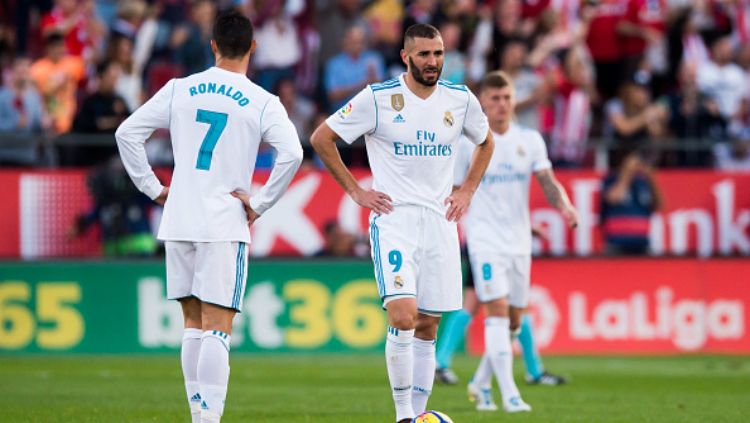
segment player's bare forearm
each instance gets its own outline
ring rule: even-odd
[[[454,188],[450,196],[446,198],[445,203],[448,207],[446,214],[446,219],[450,221],[458,221],[468,209],[473,195],[477,188],[492,156],[494,149],[494,141],[489,131],[484,142],[475,148],[465,180],[460,187]]]
[[[335,144],[337,137],[336,133],[329,128],[327,124],[323,123],[315,130],[310,139],[311,144],[331,174],[340,186],[350,195],[355,191],[360,188],[356,180],[349,170],[347,169]]]
[[[460,188],[461,189],[468,189],[473,193],[477,188],[490,162],[494,149],[494,140],[490,131],[488,132],[487,137],[484,142],[476,147],[473,153],[466,178]]]
[[[354,201],[361,206],[382,214],[392,212],[391,198],[386,194],[373,190],[365,190],[361,188],[354,177],[344,164],[335,143],[338,136],[326,123],[322,123],[315,131],[312,135],[310,141],[313,147],[333,177],[337,182]]]
[[[570,227],[577,226],[578,217],[576,209],[573,206],[564,188],[555,177],[552,169],[545,169],[535,173],[536,177],[549,204],[556,208],[562,213]]]
[[[570,202],[564,189],[556,179],[551,169],[546,169],[535,173],[536,177],[549,204],[558,209],[560,209]]]

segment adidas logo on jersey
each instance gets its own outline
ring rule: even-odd
[[[399,114],[393,119],[393,123],[405,123],[405,120],[401,114]]]

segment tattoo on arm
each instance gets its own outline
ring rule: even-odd
[[[536,173],[537,179],[549,204],[560,209],[566,202],[567,196],[563,189],[554,177],[550,169],[546,169]]]

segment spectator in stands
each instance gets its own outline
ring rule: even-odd
[[[62,34],[68,54],[80,57],[87,61],[94,61],[96,52],[105,34],[105,27],[96,17],[94,10],[94,4],[92,0],[55,0],[55,6],[49,13],[42,17],[41,26],[42,32],[45,38],[52,34]]]
[[[621,85],[619,97],[606,102],[605,109],[606,126],[605,135],[613,137],[616,142],[616,149],[613,154],[614,162],[620,162],[622,157],[637,149],[650,146],[658,139],[663,138],[666,134],[669,117],[669,110],[666,104],[652,101],[650,87],[650,75],[643,70],[634,74]]]
[[[715,167],[720,170],[729,171],[739,171],[750,172],[750,129],[745,129],[734,135],[732,141],[725,143],[719,143],[715,145],[714,150]]]
[[[83,101],[82,105],[76,116],[73,128],[74,132],[89,133],[114,133],[117,128],[130,113],[125,101],[115,90],[116,84],[122,71],[119,63],[106,61],[97,66],[97,90]]]
[[[187,75],[205,70],[213,66],[214,60],[210,45],[213,25],[217,9],[211,0],[196,0],[192,5],[190,11],[190,21],[178,27],[173,31],[170,43],[171,47],[174,51],[175,59]]]
[[[317,19],[320,38],[320,63],[324,68],[329,60],[340,52],[341,40],[345,40],[346,32],[351,27],[366,24],[360,13],[362,4],[362,0],[329,0],[330,6],[320,10]]]
[[[552,8],[546,10],[541,14],[536,26],[536,31],[533,36],[532,48],[528,58],[529,65],[536,70],[559,54],[560,51],[570,48],[575,43],[582,42],[582,36],[580,33],[576,38],[576,33],[565,28],[559,14]]]
[[[382,53],[387,66],[389,67],[402,67],[402,63],[399,54],[405,10],[401,0],[374,0],[367,8],[363,14],[372,35],[373,47]]]
[[[458,49],[461,36],[461,27],[457,21],[445,21],[440,27],[440,33],[442,37],[444,45],[444,59],[443,70],[441,74],[442,78],[456,84],[464,84],[466,77],[466,66],[467,64],[465,55]]]
[[[30,70],[31,76],[43,97],[46,113],[53,119],[53,128],[56,133],[64,133],[70,130],[76,110],[76,94],[78,85],[85,77],[85,69],[83,60],[79,57],[66,54],[64,37],[58,33],[51,33],[46,38],[46,56],[34,62]]]
[[[325,85],[329,103],[329,110],[331,114],[344,105],[346,101],[352,97],[368,84],[382,81],[385,73],[382,56],[378,52],[367,50],[367,42],[365,28],[356,24],[347,30],[342,41],[343,52],[333,57],[326,63],[325,74]]]
[[[625,67],[626,71],[632,72],[640,68],[645,64],[646,68],[654,74],[663,74],[667,71],[666,40],[667,0],[626,0],[627,4],[625,13],[617,24],[616,29],[620,39],[622,54],[626,64]]]
[[[435,21],[438,15],[440,3],[436,0],[414,0],[407,6],[401,33],[404,33],[406,29],[413,25],[418,23],[436,25]]]
[[[315,105],[310,101],[305,98],[298,95],[293,79],[281,79],[276,86],[275,92],[295,127],[300,138],[304,142],[308,140],[312,129],[312,121],[315,117],[317,111]]]
[[[30,77],[31,62],[28,58],[20,57],[15,60],[9,78],[9,83],[0,88],[0,133],[8,132],[18,134],[26,134],[37,133],[49,126],[49,122],[45,117],[42,99]]]
[[[494,15],[494,23],[492,35],[492,48],[489,52],[488,61],[490,69],[498,69],[500,65],[499,61],[500,57],[499,53],[503,51],[506,43],[511,40],[519,38],[524,39],[529,39],[534,28],[530,25],[523,25],[522,14],[521,0],[504,0],[495,2]]]
[[[606,244],[606,254],[642,255],[648,253],[649,243],[650,221],[652,213],[659,209],[661,205],[661,195],[654,177],[653,167],[635,151],[627,156],[617,168],[605,177],[601,191],[601,226]]]
[[[587,30],[586,42],[593,58],[595,69],[598,93],[604,100],[614,97],[623,78],[623,53],[620,46],[619,36],[617,32],[617,24],[625,15],[627,8],[626,0],[585,0],[582,9],[582,21]]]
[[[680,68],[681,64],[686,63],[695,69],[710,60],[708,50],[695,22],[694,18],[696,15],[692,8],[686,8],[677,12],[675,17],[668,31],[668,48],[669,66],[672,71],[670,76],[677,77],[674,71]]]
[[[571,48],[561,52],[562,71],[555,82],[553,100],[554,118],[550,141],[549,156],[555,167],[580,167],[586,157],[588,136],[591,125],[590,110],[594,84],[593,65],[586,49],[583,45],[576,45]]]
[[[146,17],[148,6],[144,0],[124,0],[119,3],[117,12],[117,16],[111,28],[110,38],[115,37],[124,37],[132,40],[135,38],[142,23]]]
[[[355,243],[355,237],[350,233],[346,231],[335,220],[331,220],[325,223],[323,232],[324,234],[324,247],[313,255],[317,257],[350,257],[354,255]]]
[[[149,216],[152,205],[150,199],[138,191],[128,176],[119,158],[115,156],[102,165],[93,170],[87,179],[87,184],[94,203],[92,209],[78,217],[74,226],[69,232],[69,236],[77,237],[86,231],[97,222],[100,227],[105,256],[113,257],[138,256],[152,256],[158,246],[152,233]]]
[[[294,71],[297,64],[301,60],[302,51],[296,27],[292,17],[285,12],[285,1],[276,0],[271,2],[269,16],[260,24],[256,27],[255,38],[258,46],[253,57],[253,65],[257,72],[255,82],[265,89],[271,91],[281,79],[293,79],[295,75]]]
[[[721,115],[728,122],[740,118],[747,104],[750,87],[747,74],[743,71],[741,67],[732,61],[734,56],[731,36],[718,36],[711,45],[711,60],[697,68],[697,81],[700,92],[717,103]]]
[[[695,141],[703,139],[720,140],[725,140],[725,123],[714,100],[703,97],[698,90],[696,78],[696,66],[691,62],[682,62],[677,77],[678,89],[669,95],[669,131],[671,136],[682,140]],[[705,153],[697,151],[679,152],[679,164],[683,166],[705,166],[709,164],[710,157]]]
[[[119,64],[121,71],[117,80],[115,91],[126,101],[127,105],[130,110],[135,110],[142,104],[143,98],[143,82],[141,78],[141,72],[137,72],[135,68],[133,46],[132,40],[123,36],[116,36],[110,39],[108,46],[108,52],[105,60]]]
[[[527,66],[528,49],[526,43],[521,39],[516,38],[508,41],[501,53],[500,69],[512,78],[515,89],[516,106],[515,112],[518,123],[526,127],[536,130],[540,130],[540,104],[547,99],[547,90],[544,79]]]

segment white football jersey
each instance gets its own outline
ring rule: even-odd
[[[414,205],[426,207],[443,214],[447,210],[444,201],[451,193],[456,153],[459,138],[462,134],[474,144],[481,144],[486,138],[489,129],[487,120],[475,96],[464,85],[455,85],[441,80],[432,94],[426,99],[418,98],[406,85],[402,75],[395,79],[366,87],[341,109],[327,119],[327,125],[346,142],[351,143],[363,135],[373,177],[373,188],[390,196],[394,205]]]
[[[474,196],[464,222],[467,244],[470,254],[485,253],[498,253],[512,255],[530,254],[532,246],[529,206],[529,190],[531,177],[534,173],[551,167],[543,137],[536,131],[512,123],[508,131],[501,135],[494,132],[495,148],[490,163]],[[459,148],[454,185],[460,185],[466,176],[474,146],[467,141],[462,141]]]
[[[276,162],[268,182],[250,201],[255,212],[262,213],[277,201],[293,177],[302,159],[302,149],[295,129],[278,99],[253,83],[243,75],[216,67],[184,78],[171,80],[148,101],[131,115],[117,130],[116,137],[122,158],[128,172],[138,188],[152,199],[157,197],[163,188],[147,162],[143,144],[156,128],[170,128],[175,167],[158,235],[161,240],[202,242],[231,241],[250,242],[250,233],[242,203],[229,194],[236,189],[249,192],[260,141],[268,142],[277,152]]]

